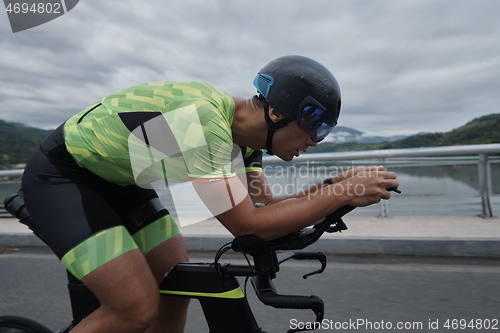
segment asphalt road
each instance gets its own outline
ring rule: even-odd
[[[323,298],[326,306],[325,320],[321,331],[384,332],[392,331],[427,332],[500,332],[500,259],[405,257],[355,256],[330,256],[328,267],[323,274],[303,280],[301,275],[317,268],[319,264],[299,261],[285,263],[275,283],[278,291],[282,293],[307,295],[314,294]],[[19,315],[35,319],[55,331],[68,323],[70,319],[69,299],[66,289],[66,277],[64,269],[55,256],[45,249],[32,249],[24,248],[8,253],[0,254],[0,315]],[[249,292],[250,302],[260,325],[268,332],[284,332],[291,327],[298,327],[312,321],[314,316],[311,311],[279,310],[264,306]],[[192,301],[186,333],[207,332],[201,309],[197,302]],[[210,261],[214,253],[191,253],[192,261]],[[223,259],[240,261],[240,257],[229,254]],[[483,324],[482,329],[478,329],[479,323]],[[489,324],[489,330],[484,329]]]

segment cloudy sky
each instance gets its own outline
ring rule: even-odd
[[[82,1],[70,12],[50,22],[22,32],[12,33],[6,12],[0,13],[0,119],[45,128],[54,128],[70,116],[110,93],[140,83],[163,80],[199,80],[207,82],[234,96],[249,97],[255,93],[252,81],[257,71],[273,58],[288,54],[300,54],[315,58],[330,68],[337,78],[342,89],[343,105],[339,124],[373,135],[413,134],[419,132],[449,131],[479,116],[500,112],[500,1],[496,0],[235,0],[165,0],[95,1]]]

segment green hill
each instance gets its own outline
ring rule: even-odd
[[[31,153],[36,147],[51,131],[26,126],[22,124],[7,122],[0,120],[0,168],[11,168],[13,165],[26,163]]]
[[[500,143],[500,114],[491,114],[473,120],[465,125],[451,131],[442,133],[438,133],[424,134],[411,136],[401,140],[374,144],[346,143],[338,144],[325,142],[313,148],[308,149],[308,153],[331,152],[388,149],[428,147],[479,144]]]

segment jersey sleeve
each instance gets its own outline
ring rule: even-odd
[[[262,172],[262,156],[263,158],[262,150],[254,150],[250,148],[246,147],[240,147],[242,152],[243,159],[245,168],[245,172],[251,172],[253,171]]]

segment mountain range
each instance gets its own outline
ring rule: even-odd
[[[0,168],[11,168],[13,165],[26,163],[31,153],[35,148],[51,131],[27,126],[19,123],[7,122],[0,119]]]
[[[324,142],[337,143],[335,144],[351,142],[364,143],[370,144],[371,143],[378,143],[390,141],[395,141],[403,139],[407,137],[402,135],[392,136],[387,137],[379,136],[367,136],[362,132],[348,127],[340,126],[336,126],[332,132],[325,138]]]
[[[376,142],[366,142],[372,139],[369,137],[364,138],[361,132],[358,131],[351,133],[344,131],[338,131],[341,133],[348,133],[348,134],[335,135],[335,131],[333,134],[333,139],[326,140],[314,147],[308,149],[308,153],[351,151],[356,151],[382,149],[410,148],[478,144],[500,143],[500,114],[492,114],[476,118],[464,125],[449,132],[422,133],[398,139],[397,137],[389,137],[382,141]],[[346,136],[349,141],[340,142]],[[379,140],[376,136],[374,140]],[[352,138],[348,137],[352,134]]]

